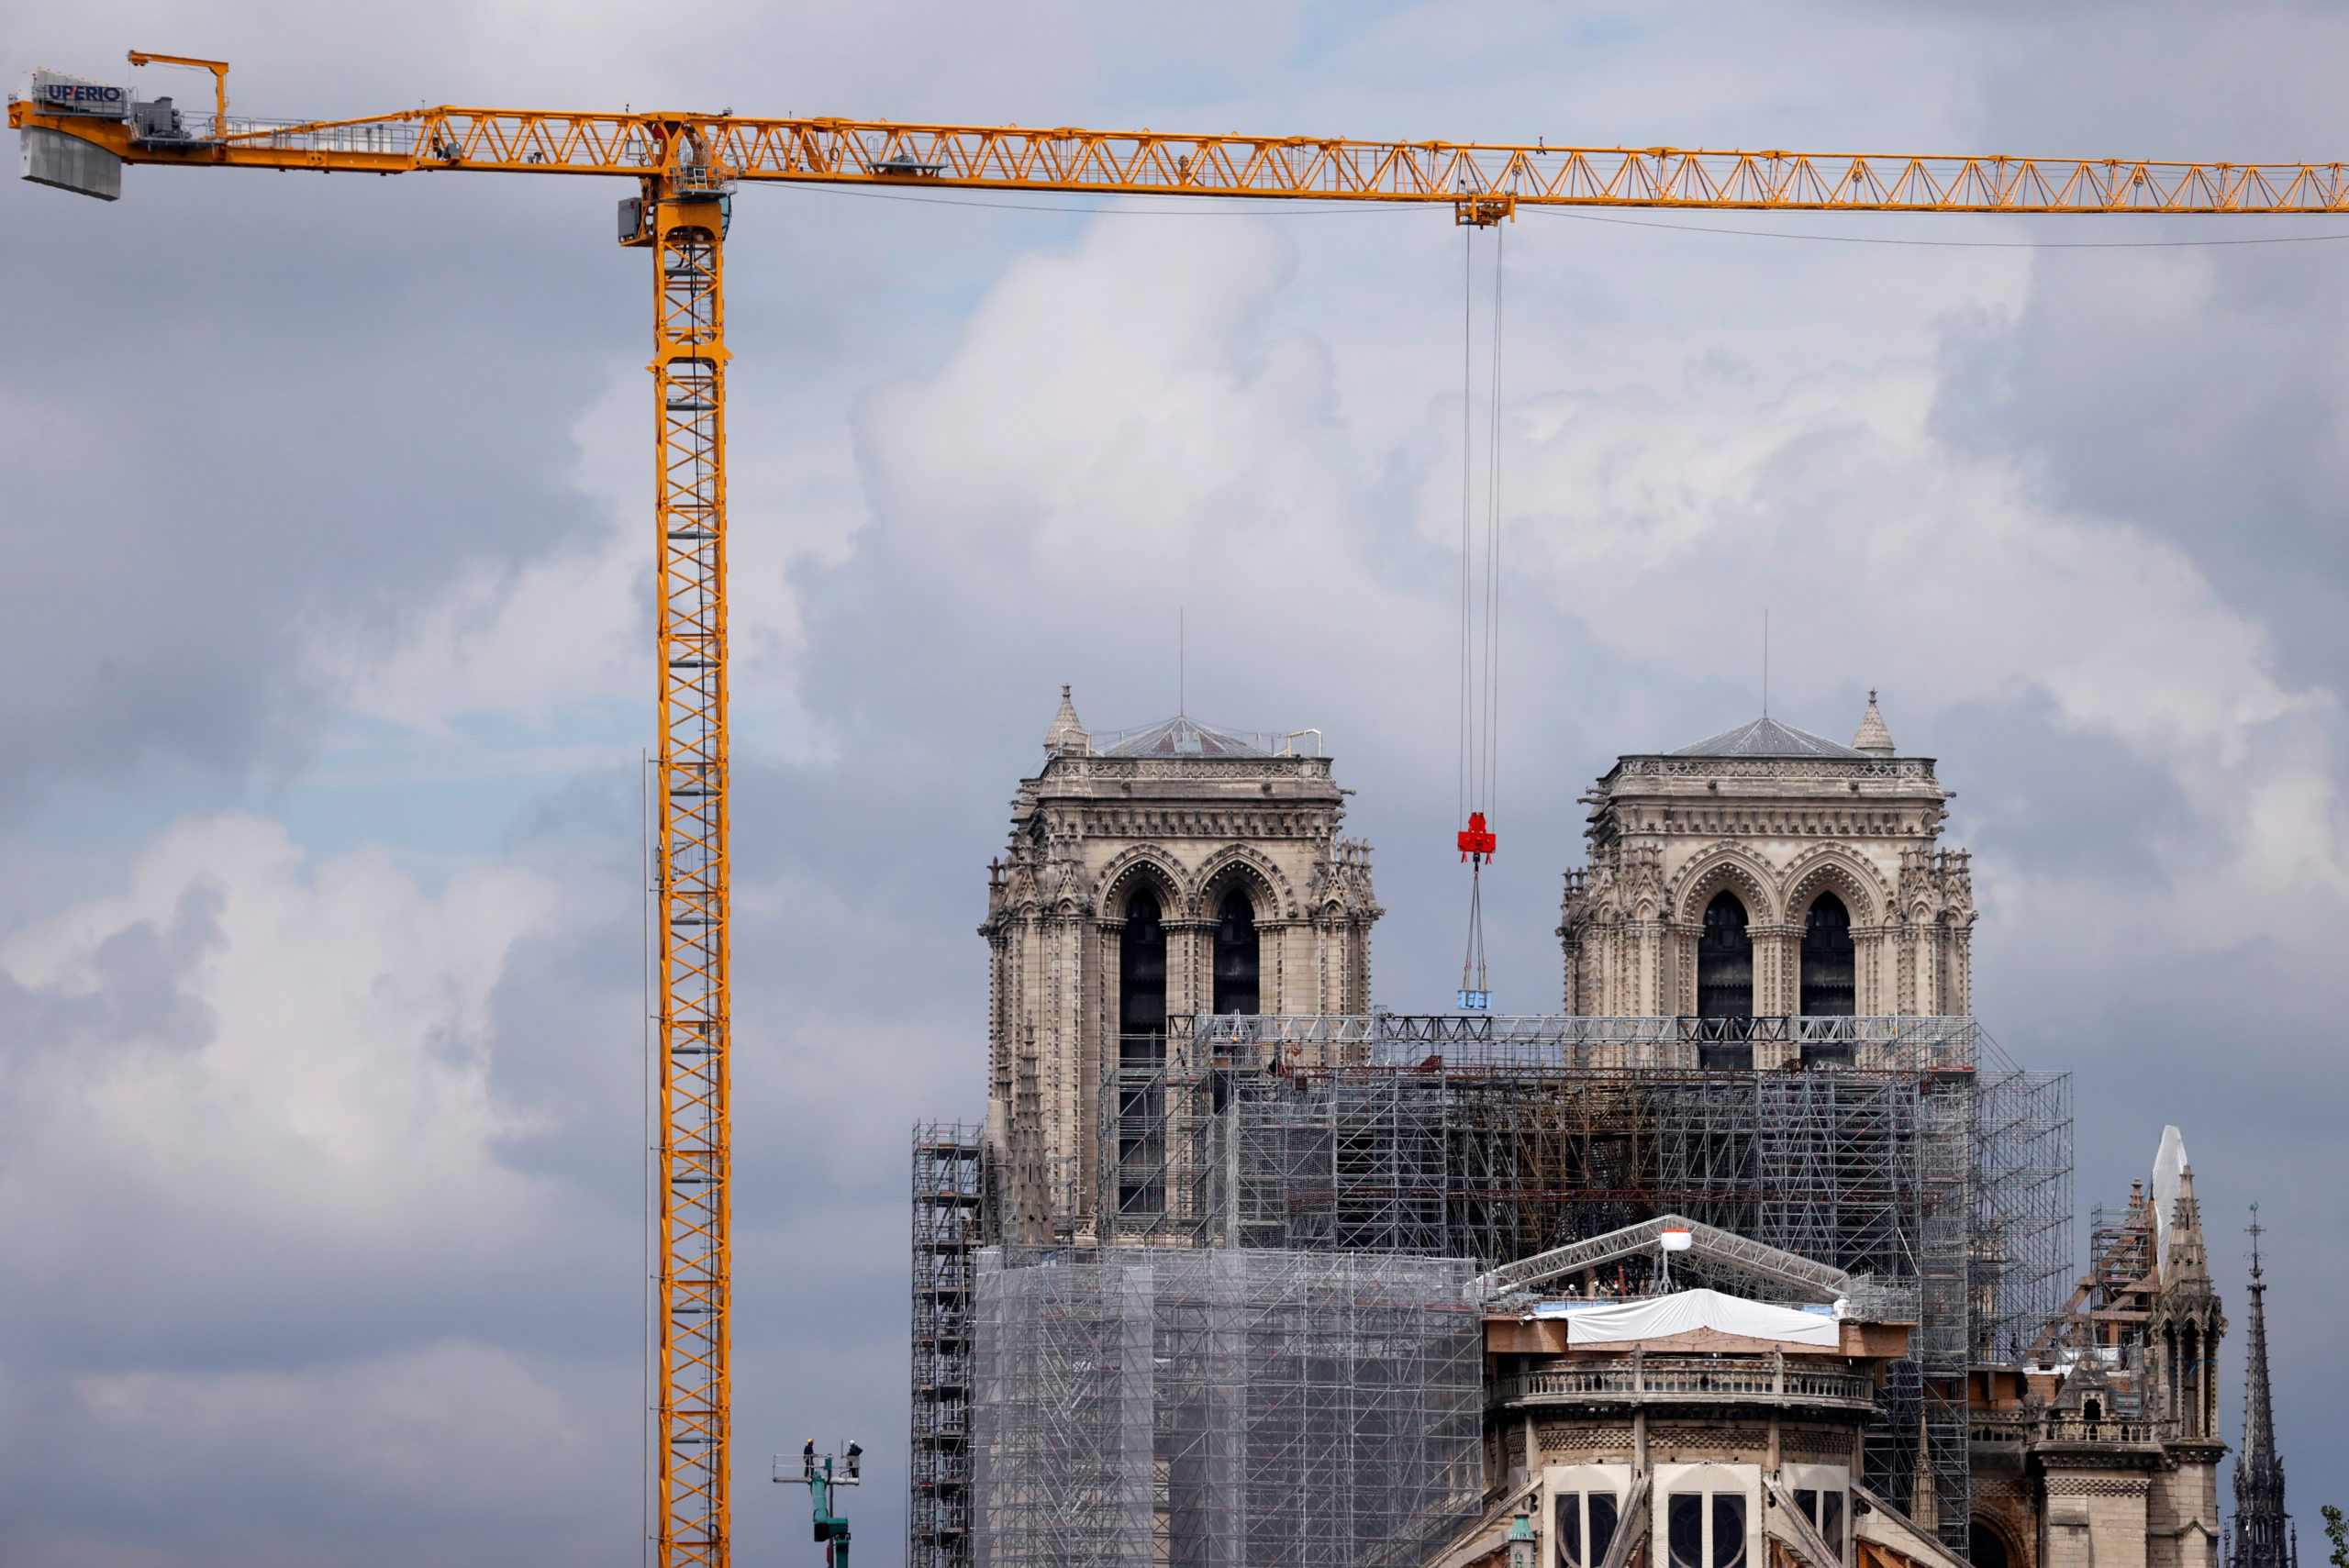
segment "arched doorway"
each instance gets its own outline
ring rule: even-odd
[[[1855,1011],[1855,952],[1848,907],[1833,891],[1823,891],[1813,900],[1807,914],[1801,949],[1799,1012],[1808,1017],[1852,1017]]]
[[[2009,1552],[2004,1536],[1984,1518],[1976,1515],[1969,1521],[1968,1542],[1968,1559],[1974,1568],[2011,1568]]]
[[[1753,1015],[1753,962],[1747,908],[1734,894],[1725,889],[1715,895],[1706,908],[1698,950],[1698,1012],[1699,1018],[1742,1020]]]
[[[1225,893],[1220,902],[1214,944],[1212,1008],[1216,1014],[1256,1014],[1260,1009],[1260,945],[1252,901],[1244,890],[1235,886]]]

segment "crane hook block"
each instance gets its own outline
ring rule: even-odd
[[[1486,818],[1482,811],[1470,814],[1468,828],[1458,834],[1457,841],[1464,862],[1472,858],[1487,859],[1493,856],[1497,848],[1497,835],[1487,829]]]

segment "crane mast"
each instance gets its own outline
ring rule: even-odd
[[[656,1545],[662,1568],[730,1562],[730,999],[723,252],[733,184],[763,181],[1111,195],[1343,200],[1452,206],[1457,222],[1483,227],[1514,217],[1520,206],[1896,212],[2323,214],[2349,211],[2349,164],[1854,154],[1369,141],[1341,138],[1201,136],[670,113],[569,113],[441,106],[340,121],[230,120],[224,61],[133,52],[130,61],[191,65],[214,72],[217,107],[208,120],[118,89],[43,72],[7,106],[28,179],[114,200],[125,163],[393,174],[426,171],[633,176],[641,195],[621,204],[620,242],[653,252],[659,740],[657,767],[658,1362]]]
[[[656,1537],[662,1564],[724,1565],[730,1534],[730,895],[725,532],[723,248],[729,216],[722,171],[703,161],[692,137],[673,138],[672,152],[691,154],[644,183],[637,229],[621,239],[653,250],[658,682],[657,821],[658,1260]]]

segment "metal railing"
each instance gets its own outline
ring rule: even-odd
[[[1976,1414],[1972,1418],[1971,1440],[1976,1443],[2017,1447],[2054,1444],[2153,1444],[2169,1436],[2169,1423],[2139,1419],[2089,1418],[2076,1413],[2043,1410]]]
[[[1723,1051],[1739,1056],[1729,1071],[1805,1065],[1812,1070],[1898,1072],[1972,1071],[1980,1026],[1966,1016],[1786,1017],[1743,1019],[1646,1017],[1409,1015],[1376,1012],[1353,1016],[1198,1015],[1170,1019],[1170,1033],[1203,1059],[1242,1067],[1275,1062],[1393,1067],[1441,1066],[1453,1069],[1714,1070]]]
[[[1496,1404],[1575,1402],[1657,1404],[1755,1403],[1772,1405],[1823,1405],[1854,1408],[1874,1408],[1874,1382],[1872,1374],[1758,1361],[1731,1362],[1709,1358],[1636,1356],[1589,1362],[1503,1377],[1493,1386]]]

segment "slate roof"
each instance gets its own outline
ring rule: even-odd
[[[1107,750],[1105,755],[1136,757],[1204,756],[1210,757],[1264,757],[1273,754],[1241,736],[1204,725],[1185,717],[1178,717],[1121,739]]]
[[[1868,753],[1785,725],[1765,717],[1675,751],[1671,755],[1688,757],[1802,757],[1867,761]]]

